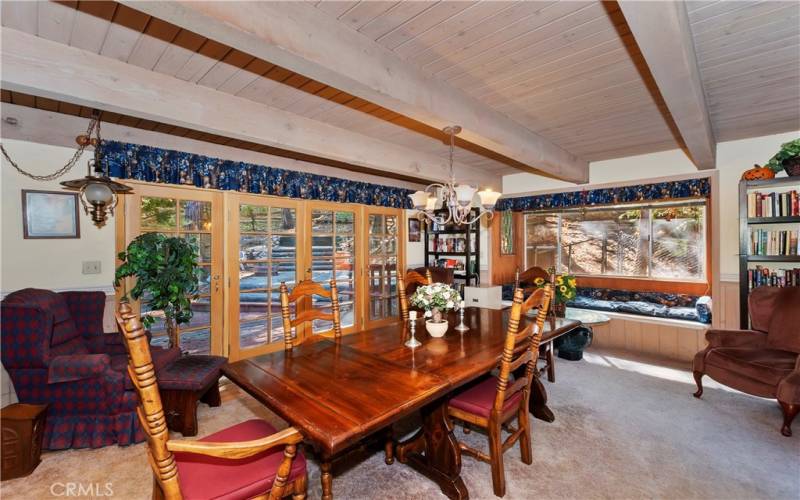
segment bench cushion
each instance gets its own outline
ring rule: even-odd
[[[208,387],[219,379],[221,367],[227,362],[226,358],[220,356],[198,355],[189,355],[180,358],[157,373],[158,385],[161,390],[188,390],[199,391]]]

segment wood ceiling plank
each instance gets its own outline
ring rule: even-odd
[[[374,41],[388,33],[399,26],[407,22],[431,6],[431,3],[420,1],[401,1],[393,6],[383,14],[378,16],[361,27],[357,30]]]
[[[239,71],[253,61],[254,58],[237,50],[233,49],[222,60],[218,62],[196,81],[199,84],[214,89],[218,89]]]
[[[761,16],[772,14],[785,8],[787,5],[781,2],[762,1],[760,2],[741,3],[739,2],[726,2],[727,10],[713,17],[703,20],[690,20],[693,35],[702,37],[703,33],[713,32],[715,33],[726,32],[729,27],[735,28],[741,25],[750,25],[749,21],[757,18]]]
[[[38,2],[38,36],[63,44],[68,44],[70,39],[75,18],[78,1],[66,2],[59,2],[45,1],[47,2]]]
[[[714,47],[709,47],[708,44],[701,46],[695,46],[698,50],[698,62],[701,68],[706,64],[706,60],[712,63],[716,60],[727,57],[732,54],[736,54],[745,51],[756,49],[759,47],[782,41],[783,39],[795,36],[800,32],[800,26],[798,23],[790,22],[783,26],[779,26],[771,25],[770,29],[760,30],[753,30],[750,36],[740,38],[737,40],[725,40],[722,45]]]
[[[701,45],[719,38],[726,37],[735,36],[753,29],[757,29],[763,25],[793,19],[797,19],[800,14],[800,3],[794,2],[786,2],[788,3],[777,2],[773,4],[765,2],[772,9],[758,15],[746,15],[746,12],[759,6],[743,9],[740,14],[741,18],[732,23],[716,26],[712,29],[694,34],[694,39],[696,44]]]
[[[394,1],[362,1],[338,17],[339,21],[353,29],[358,30],[379,16],[387,12],[399,3]]]
[[[107,1],[82,1],[78,3],[78,11],[74,20],[72,32],[70,38],[70,45],[96,54],[100,52],[111,24],[111,20],[117,7],[118,3]]]
[[[124,5],[119,5],[115,11],[112,23],[109,27],[104,41],[99,53],[105,57],[110,57],[127,63],[138,41],[150,20],[150,16],[130,8]]]
[[[36,106],[35,98],[32,95],[19,92],[13,92],[11,98],[12,96],[12,104],[15,104],[28,107],[35,108]]]
[[[80,116],[80,106],[75,105],[71,103],[64,102],[60,102],[58,108],[58,112],[75,116]]]
[[[236,95],[249,85],[271,70],[275,66],[270,63],[254,58],[251,62],[246,65],[243,69],[235,73],[224,83],[218,87],[220,91]]]
[[[178,78],[196,83],[213,67],[224,58],[227,54],[233,50],[229,47],[212,40],[206,40],[200,48],[197,53],[193,55],[175,75]]]
[[[489,54],[501,52],[508,53],[520,46],[520,39],[523,46],[528,44],[531,39],[538,37],[541,30],[555,21],[575,15],[572,19],[582,19],[588,15],[591,20],[604,12],[602,6],[596,3],[572,2],[558,2],[544,7],[534,15],[522,19],[492,34],[463,47],[458,51],[435,60],[425,65],[423,69],[444,79],[456,77],[465,68],[474,67],[474,61],[490,59]],[[561,27],[568,24],[562,21]]]
[[[336,18],[338,18],[360,3],[359,1],[326,0],[324,0],[316,4],[316,8]]]
[[[474,27],[458,33],[418,54],[408,57],[408,61],[421,67],[455,52],[497,32],[515,23],[520,23],[544,9],[555,2],[531,2],[523,1],[514,3],[510,8],[501,10]]]
[[[38,10],[38,2],[20,1],[4,1],[0,3],[0,18],[2,25],[8,27],[32,34],[38,33],[38,21],[39,17]]]
[[[690,6],[691,2],[687,3],[687,9],[690,22],[693,26],[706,24],[710,22],[718,22],[717,16],[728,15],[732,12],[750,7],[758,3],[761,0],[751,1],[740,0],[735,2],[727,1],[718,1],[710,4],[699,9],[691,10]]]
[[[800,120],[795,116],[791,116],[784,119],[778,119],[774,116],[767,116],[759,120],[755,120],[750,117],[743,119],[725,121],[717,124],[717,133],[721,141],[729,141],[758,136],[791,132],[800,130]],[[765,163],[768,158],[762,159]]]
[[[35,108],[41,109],[47,111],[57,111],[58,107],[58,102],[44,97],[38,97],[34,96]]]
[[[170,44],[178,34],[180,28],[156,18],[151,18],[144,31],[137,41],[127,61],[129,63],[149,70],[153,69]]]
[[[12,93],[9,91],[4,89],[0,89],[0,100],[5,103],[11,103],[12,101]]]
[[[792,64],[793,61],[797,61],[797,56],[799,52],[796,40],[792,45],[783,46],[781,48],[741,58],[735,61],[725,64],[702,69],[703,79],[707,82],[711,82],[735,75],[740,75],[759,70],[767,67],[788,64]]]
[[[487,19],[513,5],[512,3],[503,1],[482,1],[474,4],[436,25],[421,33],[417,36],[404,42],[393,49],[396,54],[404,59],[425,51],[446,39],[456,37],[474,29]]]
[[[184,66],[189,59],[195,55],[202,45],[206,42],[206,38],[181,28],[162,54],[153,68],[154,71],[168,75],[173,76]]]
[[[785,33],[782,39],[767,43],[751,46],[737,51],[733,51],[729,54],[712,59],[704,60],[700,65],[702,71],[704,72],[716,67],[737,62],[748,57],[759,56],[787,47],[797,47],[800,43],[800,26],[795,34]],[[796,60],[796,57],[786,60],[787,64],[792,59]],[[794,56],[800,56],[799,50]]]
[[[678,149],[678,145],[673,141],[661,141],[653,143],[640,144],[623,148],[616,148],[592,151],[584,153],[587,158],[591,158],[590,161],[594,162],[613,159],[652,153],[671,150]]]
[[[416,16],[376,40],[381,45],[391,50],[408,41],[414,38],[427,30],[436,26],[462,11],[475,4],[475,2],[457,1],[441,1],[434,4]]]

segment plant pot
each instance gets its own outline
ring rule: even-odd
[[[786,173],[790,176],[800,176],[800,157],[794,157],[796,158],[791,158],[783,161],[782,164]]]
[[[432,320],[426,320],[426,330],[432,337],[436,338],[440,338],[444,336],[447,331],[449,327],[448,321],[444,320],[439,322],[435,322]]]
[[[745,171],[742,175],[742,180],[758,180],[771,179],[775,177],[775,172],[771,169],[767,167],[763,167],[756,165],[750,169]]]
[[[554,303],[552,307],[553,312],[556,317],[560,318],[564,318],[566,314],[566,304],[564,303]]]

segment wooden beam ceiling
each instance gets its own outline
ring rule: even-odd
[[[389,50],[365,36],[330,18],[323,12],[304,2],[125,2],[130,7],[283,67],[435,128],[457,123],[463,127],[462,137],[468,141],[538,170],[566,180],[581,182],[588,180],[588,163],[475,99],[406,63]]]
[[[160,74],[4,27],[2,33],[3,88],[88,107],[93,107],[163,124],[294,151],[304,154],[320,156],[374,170],[381,170],[425,180],[442,180],[449,176],[444,158],[422,153],[230,95]],[[473,168],[458,165],[457,176],[498,188],[499,178]]]
[[[712,169],[716,167],[716,143],[707,107],[685,4],[681,2],[666,1],[660,2],[644,2],[636,0],[620,0],[619,5],[653,76],[660,92],[680,133],[691,159],[699,169]]]

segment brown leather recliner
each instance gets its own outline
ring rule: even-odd
[[[693,364],[694,376],[698,389],[694,396],[699,398],[703,392],[701,378],[706,375],[721,383],[746,393],[761,397],[777,399],[783,411],[784,419],[781,433],[785,436],[791,436],[791,422],[800,411],[800,287],[777,288],[773,287],[759,287],[752,291],[748,299],[752,330],[710,330],[706,333],[707,347],[695,356]]]

